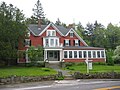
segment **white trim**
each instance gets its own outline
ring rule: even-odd
[[[87,57],[90,59],[91,59],[95,58],[93,59],[97,58],[101,59],[104,58],[106,60],[105,54],[104,52],[104,57],[99,57],[97,55],[97,51],[102,52],[100,51],[105,51],[103,50],[62,50],[64,51],[62,52],[67,51],[67,58],[64,59],[85,59]],[[69,58],[69,51],[72,51],[72,58]],[[77,51],[77,58],[74,57],[74,51]],[[81,51],[82,53],[82,58],[79,57],[79,51]],[[91,57],[89,58],[88,55],[88,51],[92,52],[91,53]],[[95,53],[96,57],[93,57],[93,51],[95,51]],[[84,57],[84,53],[83,52],[86,51],[86,57]],[[64,55],[64,54],[63,53],[63,55]]]
[[[75,32],[73,28],[71,28],[67,34],[64,36],[68,36],[69,32],[70,34],[71,29],[77,37],[78,37],[80,41],[84,43],[84,45],[88,46],[86,42]]]
[[[52,23],[50,23],[38,36],[42,35],[46,30],[49,30],[47,29],[51,26],[50,25],[54,26],[52,27],[56,29],[55,30],[62,36],[65,36],[59,31],[60,30],[56,28],[58,27],[54,27],[56,26]]]

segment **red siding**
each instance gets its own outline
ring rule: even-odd
[[[85,62],[86,59],[64,59],[65,62]],[[103,58],[100,59],[98,58],[94,59],[89,59],[94,61],[91,62],[105,62],[105,59]]]

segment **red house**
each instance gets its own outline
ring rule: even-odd
[[[25,39],[25,47],[19,47],[19,51],[23,51],[27,50],[30,45],[38,47],[36,46],[40,45],[43,46],[44,50],[44,61],[47,60],[50,62],[85,62],[85,61],[88,56],[88,59],[93,61],[94,62],[106,62],[105,48],[92,47],[88,46],[86,42],[77,34],[75,30],[71,28],[71,29],[66,28],[62,26],[58,26],[52,23],[48,24],[50,25],[30,24],[28,27],[28,29],[30,33],[30,35],[28,39]],[[28,61],[28,55],[24,55],[23,58],[19,58],[18,61],[18,63],[27,63]]]

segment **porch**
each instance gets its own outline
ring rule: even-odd
[[[62,50],[56,49],[52,50],[54,49],[45,49],[44,52],[44,60],[45,62],[54,63],[61,62],[63,58],[63,54]]]

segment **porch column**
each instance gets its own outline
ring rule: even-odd
[[[44,62],[47,58],[47,50],[44,50]]]
[[[60,61],[62,61],[63,57],[62,50],[60,50]]]

